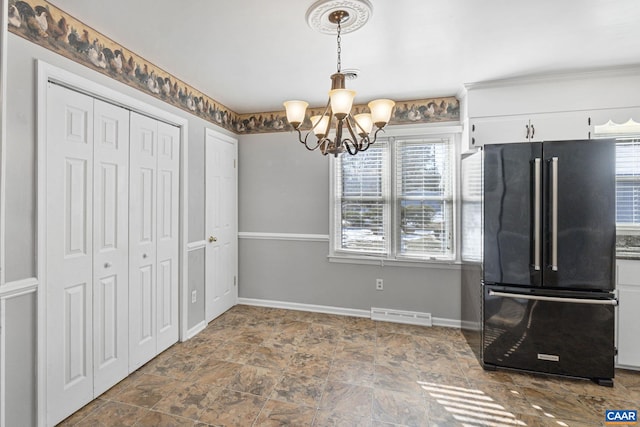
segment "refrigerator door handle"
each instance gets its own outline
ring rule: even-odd
[[[535,158],[534,163],[534,228],[533,232],[534,234],[533,238],[534,244],[534,270],[539,271],[541,267],[540,226],[541,214],[541,158]]]
[[[618,306],[618,299],[589,299],[556,297],[535,295],[503,292],[489,290],[489,295],[492,296],[523,299],[545,301],[560,302],[584,304],[605,305],[609,305]]]
[[[551,185],[552,189],[551,193],[551,269],[554,271],[558,271],[558,197],[558,157],[551,157]]]

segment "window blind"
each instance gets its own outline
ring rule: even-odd
[[[452,252],[451,242],[452,232],[452,182],[451,163],[452,145],[449,139],[421,139],[419,140],[396,140],[396,172],[395,181],[396,185],[397,241],[397,252],[399,256],[416,257],[449,257]]]
[[[640,226],[640,138],[619,138],[616,144],[616,222],[619,224]]]
[[[335,234],[336,250],[340,250],[370,254],[386,254],[388,250],[388,209],[387,205],[388,197],[388,146],[384,143],[377,143],[366,151],[361,152],[354,156],[344,154],[338,158],[336,166],[335,211]]]

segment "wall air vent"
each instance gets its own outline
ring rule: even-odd
[[[371,320],[383,321],[407,324],[427,326],[432,326],[432,318],[431,313],[424,313],[389,309],[379,308],[371,308]]]

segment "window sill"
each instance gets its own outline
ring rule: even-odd
[[[388,266],[400,267],[423,268],[451,270],[461,270],[461,264],[459,261],[447,260],[402,260],[382,258],[356,256],[334,255],[328,255],[327,257],[330,263],[353,264],[365,265]]]

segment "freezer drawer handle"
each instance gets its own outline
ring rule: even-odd
[[[584,304],[609,305],[618,306],[618,299],[592,299],[570,298],[557,297],[543,296],[523,294],[502,292],[489,290],[489,295],[492,296],[523,299],[556,302],[562,302]]]

